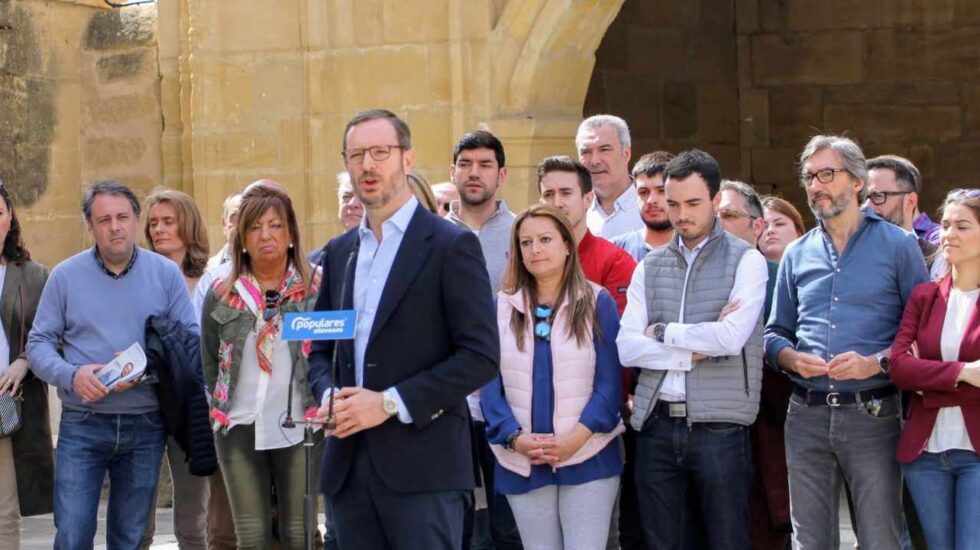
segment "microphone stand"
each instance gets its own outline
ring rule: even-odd
[[[314,437],[314,424],[312,418],[304,418],[304,463],[305,491],[303,505],[304,527],[304,538],[306,550],[314,550],[315,540],[315,534],[318,529],[316,511],[316,490],[314,486],[313,463],[313,455],[315,446]],[[333,411],[336,384],[339,376],[338,363],[338,343],[334,342],[331,365],[331,380],[332,386],[329,390],[327,420],[321,424],[325,431],[335,430],[336,426]],[[357,257],[358,247],[351,251],[346,263],[339,301],[341,310],[343,308],[351,263]],[[291,416],[292,404],[292,388],[295,371],[295,362],[290,377],[290,387],[286,418],[282,425],[287,428],[292,428],[296,426]],[[326,254],[320,262],[321,272],[325,271]]]

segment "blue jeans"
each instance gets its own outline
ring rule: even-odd
[[[161,416],[158,412],[129,415],[108,415],[65,409],[62,414],[57,445],[54,495],[55,549],[92,549],[97,528],[97,511],[104,481],[108,471],[110,486],[107,519],[107,545],[110,550],[140,548],[148,518],[154,506],[156,488],[166,435]]]
[[[939,453],[923,452],[916,461],[903,466],[903,472],[924,532],[930,550],[946,550],[974,548],[980,543],[980,459],[975,452],[966,450],[951,450]]]
[[[752,474],[751,452],[748,427],[726,422],[696,423],[689,427],[685,418],[653,417],[637,435],[636,448],[635,475],[640,516],[647,547],[653,549],[677,549],[690,548],[697,533],[702,533],[706,547],[714,549],[751,549],[749,499]],[[700,518],[704,518],[704,525],[695,525],[689,512],[691,498]],[[689,487],[696,494],[689,494]]]

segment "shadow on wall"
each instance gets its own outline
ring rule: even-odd
[[[55,104],[57,81],[46,77],[58,60],[52,58],[45,69],[39,36],[31,16],[25,9],[13,2],[0,2],[0,114],[0,179],[10,183],[9,191],[18,206],[31,206],[48,188],[50,147],[53,140],[56,121]]]

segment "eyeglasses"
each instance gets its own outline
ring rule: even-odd
[[[902,196],[911,193],[911,191],[876,191],[868,194],[868,199],[875,205],[882,205],[892,196]]]
[[[805,187],[811,184],[814,177],[820,182],[825,184],[832,182],[835,177],[836,173],[849,171],[846,169],[827,168],[819,170],[816,172],[805,172],[801,174],[800,179],[801,185]]]
[[[549,305],[538,305],[535,309],[535,318],[539,321],[535,324],[534,331],[535,335],[539,338],[546,341],[550,340],[551,328],[551,318],[554,311],[553,307]]]
[[[267,322],[279,314],[279,306],[280,294],[278,290],[265,290],[265,308],[263,312],[263,319]]]
[[[365,153],[369,154],[372,159],[379,162],[383,161],[389,158],[393,149],[406,149],[399,145],[380,145],[367,148],[350,149],[342,151],[342,155],[346,162],[351,163],[361,163],[364,159]]]
[[[727,208],[723,208],[718,211],[718,214],[720,218],[727,221],[731,221],[742,218],[748,218],[751,220],[757,219],[757,217],[745,212]]]

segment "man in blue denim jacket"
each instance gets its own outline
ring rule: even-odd
[[[846,479],[854,497],[857,539],[863,548],[900,548],[902,531],[901,474],[894,453],[900,431],[900,397],[889,379],[887,355],[912,288],[927,279],[925,264],[914,237],[860,205],[867,194],[867,173],[865,157],[856,142],[840,136],[815,136],[805,147],[800,158],[802,184],[819,225],[787,248],[778,271],[773,308],[764,336],[768,361],[788,373],[794,385],[786,422],[786,444],[795,548],[838,547],[837,507],[842,480]]]

